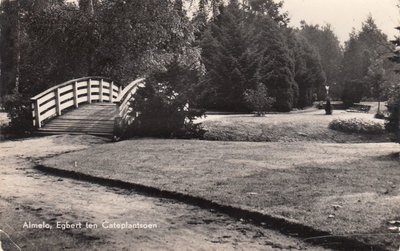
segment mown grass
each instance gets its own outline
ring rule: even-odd
[[[342,234],[372,242],[395,247],[400,245],[398,235],[388,231],[388,220],[400,219],[400,171],[398,159],[392,156],[400,150],[398,145],[393,143],[367,144],[330,144],[305,142],[287,143],[223,142],[211,142],[195,140],[165,140],[143,139],[96,146],[80,152],[70,153],[48,159],[42,164],[52,167],[76,171],[95,176],[121,180],[188,194],[205,198],[221,203],[249,209],[281,217],[336,234]]]
[[[282,114],[269,114],[263,117],[257,117],[253,115],[211,115],[202,121],[204,127],[207,131],[203,137],[207,140],[230,141],[280,142],[295,142],[302,141],[321,142],[344,143],[349,142],[353,143],[372,142],[385,142],[390,141],[390,135],[372,135],[353,133],[340,132],[329,129],[329,123],[336,119],[350,119],[355,118],[383,125],[385,121],[376,119],[373,114],[361,113],[354,113],[343,111],[334,111],[333,115],[325,115],[323,110],[311,110],[306,112]]]

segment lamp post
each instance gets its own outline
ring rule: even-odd
[[[329,92],[330,86],[329,85],[325,85],[326,92],[327,98],[328,100],[329,96]]]
[[[323,86],[325,86],[326,92],[326,103],[325,107],[326,115],[331,115],[332,113],[332,108],[330,99],[329,94],[329,92],[330,86],[326,84]]]

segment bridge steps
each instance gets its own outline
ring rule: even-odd
[[[37,131],[38,133],[45,134],[85,134],[105,136],[113,136],[114,120],[116,113],[116,105],[112,103],[93,103],[91,104],[86,104],[82,105],[77,109],[66,112],[61,116],[54,118]]]

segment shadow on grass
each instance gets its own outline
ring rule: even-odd
[[[204,209],[211,209],[229,216],[238,220],[244,220],[248,223],[263,227],[267,229],[271,229],[276,230],[286,235],[301,239],[304,241],[314,245],[317,245],[336,250],[356,250],[354,251],[372,250],[376,251],[387,250],[385,247],[378,245],[371,245],[349,237],[341,235],[333,235],[328,232],[315,229],[296,222],[292,222],[285,219],[240,208],[221,204],[204,198],[172,191],[164,190],[144,185],[106,178],[97,177],[77,172],[58,169],[42,165],[38,165],[34,167],[38,170],[52,175],[84,181],[110,187],[115,187],[123,189],[132,190],[140,194],[154,197],[171,199],[191,205],[197,206]]]

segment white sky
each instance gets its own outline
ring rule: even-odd
[[[358,31],[361,27],[361,23],[366,20],[367,16],[371,14],[379,28],[391,39],[396,35],[400,35],[393,27],[400,26],[400,14],[399,10],[395,5],[400,2],[399,0],[284,0],[284,10],[288,11],[291,19],[290,25],[293,26],[298,27],[301,20],[305,20],[308,24],[323,24],[330,23],[341,42],[347,40],[353,27]]]

